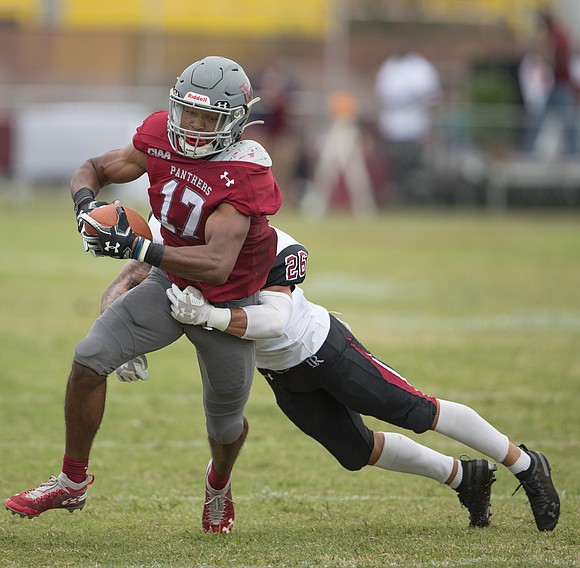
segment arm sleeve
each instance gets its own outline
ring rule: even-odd
[[[285,329],[290,318],[292,307],[292,298],[287,294],[282,292],[266,291],[261,291],[259,295],[260,301],[259,305],[248,306],[241,308],[246,312],[247,318],[247,324],[246,331],[242,337],[245,339],[262,339],[275,338],[281,336]]]

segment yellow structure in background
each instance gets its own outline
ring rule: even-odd
[[[504,21],[511,27],[519,31],[527,31],[532,23],[530,16],[536,9],[549,7],[552,3],[548,0],[420,0],[421,8],[424,13],[445,21],[478,22],[482,23]],[[403,0],[404,3],[416,3],[416,0]]]
[[[11,22],[15,22],[21,24],[37,24],[42,22],[44,17],[43,10],[43,0],[0,0],[0,21]]]
[[[0,19],[13,21],[25,25],[38,25],[50,20],[56,26],[65,29],[147,30],[151,31],[184,33],[203,36],[211,33],[222,37],[230,35],[235,37],[304,36],[321,37],[326,33],[327,10],[332,0],[294,0],[290,2],[274,0],[221,0],[217,2],[200,3],[189,0],[101,0],[90,2],[83,0],[0,0]]]
[[[270,37],[291,36],[320,37],[326,33],[330,13],[336,0],[290,0],[221,0],[217,2],[200,3],[189,0],[108,0],[89,1],[85,0],[0,0],[0,20],[15,22],[22,25],[41,25],[47,22],[65,29],[143,30],[193,34],[244,37]],[[528,31],[532,23],[530,17],[535,9],[552,5],[551,0],[372,0],[376,7],[383,6],[386,14],[394,10],[411,15],[445,22],[492,23],[504,21],[511,27],[520,32]],[[358,0],[344,0],[344,6],[355,8]]]
[[[151,30],[180,32],[204,35],[211,34],[243,36],[257,36],[304,35],[321,36],[324,32],[327,0],[294,0],[290,3],[267,0],[221,0],[217,2],[200,3],[189,0],[125,0],[121,3],[117,0],[100,0],[96,2],[85,2],[77,0],[63,0],[63,26],[69,28],[117,28],[132,29],[145,28]]]

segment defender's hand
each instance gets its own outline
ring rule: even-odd
[[[205,325],[213,308],[211,304],[207,303],[201,292],[194,287],[189,286],[183,291],[173,283],[172,288],[166,290],[166,294],[172,305],[171,308],[172,316],[181,323],[192,325]]]
[[[148,371],[148,364],[145,354],[128,361],[115,370],[118,379],[123,382],[130,382],[140,380],[147,380],[149,376]]]

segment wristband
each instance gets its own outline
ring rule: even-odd
[[[132,253],[132,258],[137,260],[157,267],[161,264],[162,258],[164,254],[165,246],[161,244],[155,243],[143,237],[138,237],[135,247]]]
[[[95,201],[95,194],[91,188],[84,187],[79,190],[73,195],[73,199],[75,206],[75,211],[79,210],[85,202]]]
[[[230,323],[231,319],[231,312],[229,308],[214,308],[210,312],[207,321],[207,327],[213,328],[221,331],[225,331],[228,327]]]

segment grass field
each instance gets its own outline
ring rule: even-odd
[[[454,492],[432,480],[370,468],[354,473],[345,471],[313,441],[304,436],[277,410],[270,389],[257,374],[247,412],[251,433],[235,468],[233,486],[237,518],[236,530],[227,537],[203,534],[200,527],[204,474],[208,456],[197,363],[188,344],[183,341],[150,356],[150,381],[126,385],[110,377],[106,416],[92,451],[91,469],[96,478],[83,512],[50,511],[32,522],[0,511],[0,567],[181,566],[492,567],[580,566],[580,224],[579,215],[518,213],[500,217],[454,211],[438,212],[391,212],[367,221],[339,216],[320,221],[302,219],[290,213],[278,215],[275,224],[300,239],[310,250],[309,277],[305,287],[310,299],[342,314],[365,345],[424,392],[470,405],[515,441],[543,451],[552,462],[554,478],[562,500],[561,524],[550,534],[537,532],[523,489],[514,495],[515,478],[501,466],[493,488],[491,528],[469,530],[467,510],[461,508]],[[59,198],[18,205],[0,202],[1,263],[0,268],[0,387],[0,497],[32,487],[60,471],[63,446],[63,393],[74,347],[97,316],[100,294],[121,266],[119,261],[84,255],[68,199]],[[450,455],[460,455],[466,448],[433,432],[410,437]],[[369,418],[371,428],[398,430]]]

